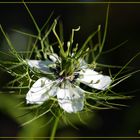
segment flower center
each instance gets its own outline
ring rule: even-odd
[[[51,69],[53,70],[55,75],[56,75],[56,78],[59,78],[65,80],[69,80],[71,82],[75,81],[75,78],[76,80],[79,76],[80,75],[75,72],[78,71],[80,66],[78,61],[77,60],[73,60],[75,59],[71,57],[70,58],[64,59],[61,61],[62,62],[58,64],[57,62],[56,67],[55,69]]]
[[[73,75],[65,77],[62,78],[65,80],[69,80],[70,82],[74,82],[79,76],[79,74],[73,74]]]

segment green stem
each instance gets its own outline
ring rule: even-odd
[[[55,120],[53,128],[51,135],[50,140],[54,140],[57,128],[57,125],[58,127],[60,117],[58,116]]]

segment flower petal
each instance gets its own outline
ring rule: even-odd
[[[85,60],[80,58],[79,61],[81,70],[82,69],[86,69],[88,66],[88,65],[85,61]]]
[[[30,104],[42,104],[42,103],[50,98],[50,96],[55,96],[56,94],[56,88],[52,88],[54,83],[53,81],[48,79],[44,77],[43,77],[39,79],[32,85],[32,86],[30,90],[28,92],[26,96],[27,104],[29,103]]]
[[[49,65],[53,65],[54,63],[48,60],[43,61],[41,60],[26,60],[28,65],[32,68],[36,68],[41,71],[45,73],[50,73],[51,72],[49,68]]]
[[[79,72],[80,76],[79,74],[79,79],[78,79],[80,82],[85,84],[93,88],[100,90],[106,90],[104,89],[108,88],[112,81],[110,77],[105,75],[103,75],[93,70],[89,69],[84,69],[84,70]]]
[[[84,105],[84,97],[82,89],[79,89],[81,88],[74,86],[76,87],[72,87],[72,86],[70,83],[69,85],[65,85],[64,88],[58,88],[57,93],[58,102],[61,108],[62,107],[66,112],[70,113],[74,112],[75,113],[82,110]]]
[[[52,53],[54,54],[49,55],[49,57],[55,64],[57,61],[60,62],[60,59],[56,53]]]

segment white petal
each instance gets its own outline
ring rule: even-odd
[[[80,76],[79,74],[79,78],[78,80],[83,83],[93,88],[100,90],[106,90],[104,89],[108,88],[112,81],[110,77],[105,75],[103,75],[93,70],[89,69],[84,69],[84,70],[79,72]]]
[[[79,59],[80,67],[82,69],[86,69],[88,66],[84,59]]]
[[[43,61],[41,60],[26,60],[28,64],[31,68],[36,68],[45,73],[50,73],[51,72],[49,68],[49,65],[53,65],[54,63],[48,60]]]
[[[54,81],[53,83],[53,81],[48,79],[44,77],[43,77],[39,79],[32,85],[32,86],[30,90],[28,92],[26,96],[27,104],[29,103],[30,104],[41,104],[45,101],[49,99],[50,96],[55,96],[56,94],[56,88],[54,88],[52,89]]]
[[[49,55],[49,57],[54,63],[58,61],[59,63],[60,61],[60,59],[56,53],[52,53],[54,54]]]
[[[65,86],[63,87],[65,88],[58,88],[57,93],[58,102],[61,108],[63,108],[66,112],[70,113],[74,112],[75,113],[82,110],[84,105],[84,98],[83,91],[78,87],[72,87],[70,84],[69,86],[67,85]]]

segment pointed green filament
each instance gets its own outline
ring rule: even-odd
[[[70,79],[68,80],[73,81],[75,77],[74,74],[74,72],[78,70],[79,68],[79,62],[74,59],[74,58],[69,57],[66,59],[62,60],[62,66],[60,70],[59,76],[63,77],[65,79]]]

